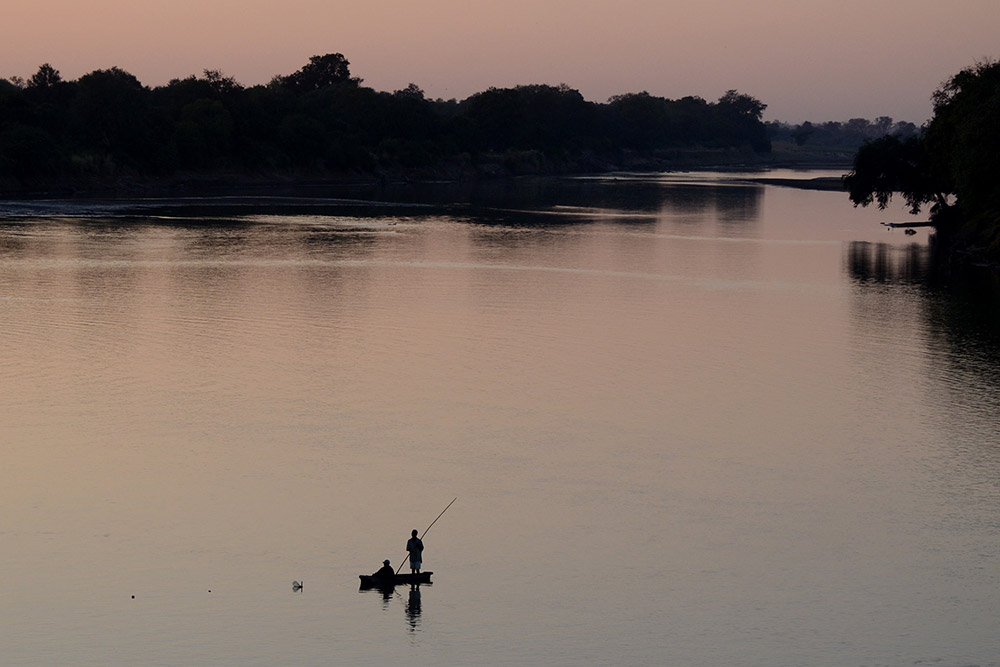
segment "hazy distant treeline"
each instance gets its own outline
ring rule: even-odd
[[[766,123],[768,137],[773,142],[784,142],[802,146],[833,148],[844,150],[857,150],[867,141],[878,139],[887,135],[906,137],[917,136],[921,129],[912,122],[902,121],[894,122],[891,117],[883,116],[872,121],[862,118],[854,118],[844,122],[831,121],[819,123],[807,121],[800,124],[791,124],[779,121],[770,121]]]
[[[99,69],[69,82],[47,63],[28,79],[0,80],[0,177],[8,184],[29,184],[66,176],[106,178],[220,172],[249,174],[363,172],[491,161],[509,172],[545,170],[546,165],[568,165],[588,157],[695,147],[768,152],[771,146],[761,116],[766,104],[732,90],[714,103],[694,96],[673,100],[642,93],[619,95],[602,104],[586,101],[578,91],[566,86],[530,85],[504,89],[492,88],[462,100],[429,100],[415,84],[389,94],[363,86],[340,53],[314,57],[298,72],[274,78],[269,84],[247,87],[215,70],[149,89],[122,68]]]

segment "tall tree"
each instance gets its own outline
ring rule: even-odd
[[[117,67],[104,70],[97,70],[81,77],[77,82],[78,91],[73,102],[73,111],[79,134],[90,147],[111,156],[130,162],[144,162],[152,156],[152,148],[157,139],[150,131],[149,92],[133,75]]]
[[[718,105],[738,116],[760,121],[762,117],[763,111],[767,108],[766,104],[749,95],[740,93],[736,90],[728,90],[718,101]]]
[[[971,223],[1000,225],[1000,189],[996,177],[1000,170],[1000,62],[985,61],[962,70],[933,94],[934,116],[926,131],[925,140],[934,168],[940,172],[947,173],[963,217]]]
[[[26,87],[40,89],[50,88],[62,82],[62,78],[59,72],[53,68],[50,64],[46,63],[39,67],[38,71],[28,80]]]
[[[361,79],[351,76],[348,60],[341,53],[333,53],[320,56],[311,56],[309,63],[293,74],[278,79],[280,85],[300,94],[332,86],[352,85],[356,86],[361,83]]]
[[[734,90],[728,90],[718,101],[716,107],[720,114],[722,125],[727,131],[729,141],[734,145],[749,144],[756,153],[770,153],[771,145],[766,128],[762,122],[762,115],[767,105],[753,97]]]

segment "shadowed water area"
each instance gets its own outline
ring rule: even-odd
[[[844,193],[781,187],[719,173],[512,181],[477,187],[429,186],[165,200],[0,202],[0,612],[4,664],[317,665],[321,664],[716,665],[1000,665],[1000,332],[997,283],[982,275],[941,280],[929,267],[926,229],[911,238],[877,223],[903,214],[853,209]],[[359,592],[357,575],[402,562],[411,528],[422,530],[457,495],[458,500],[425,538],[424,569],[434,571],[433,586]],[[825,174],[771,173],[772,178],[806,179]]]

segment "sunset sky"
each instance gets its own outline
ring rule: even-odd
[[[413,81],[430,96],[461,99],[487,88],[531,83],[568,84],[592,101],[605,101],[610,95],[643,91],[673,99],[694,94],[713,101],[732,87],[768,103],[764,118],[798,122],[882,116],[921,123],[931,117],[930,93],[949,76],[980,59],[1000,57],[1000,0],[410,0],[89,0],[13,0],[1,11],[4,38],[0,43],[0,77],[29,76],[48,61],[68,79],[111,66],[122,67],[151,87],[216,68],[250,86],[299,69],[313,55],[340,51],[350,60],[352,73],[377,90],[395,91]]]

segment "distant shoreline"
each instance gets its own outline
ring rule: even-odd
[[[839,177],[816,177],[818,178],[806,179],[770,178],[755,178],[752,182],[762,184],[796,188],[800,189],[824,191],[835,191],[844,192],[845,188],[842,181]]]

